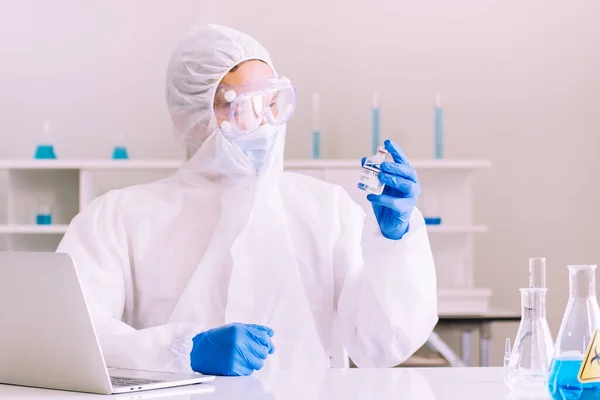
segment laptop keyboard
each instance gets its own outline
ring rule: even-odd
[[[162,380],[143,379],[137,378],[119,377],[115,376],[110,376],[112,385],[115,387],[120,387],[139,386],[149,384],[165,382]]]

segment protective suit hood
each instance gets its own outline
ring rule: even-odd
[[[239,148],[226,139],[220,132],[213,109],[216,90],[220,82],[232,68],[247,60],[259,60],[266,63],[275,71],[268,52],[255,40],[248,35],[220,25],[207,25],[194,28],[187,33],[172,54],[167,70],[166,101],[173,122],[176,138],[184,145],[186,160],[181,173],[214,181],[231,183],[259,175],[279,175],[283,169],[283,154],[285,138],[285,126],[276,127],[276,140],[264,166],[259,174],[252,163]]]

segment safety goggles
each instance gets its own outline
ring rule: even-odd
[[[294,113],[296,106],[296,92],[289,79],[284,77],[274,77],[266,80],[238,85],[219,85],[215,97],[214,110],[219,121],[219,126],[223,132],[234,132],[244,134],[252,132],[265,122],[274,125],[281,125],[286,123]]]

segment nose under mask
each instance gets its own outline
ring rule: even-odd
[[[243,153],[253,165],[257,172],[260,172],[266,163],[274,146],[278,127],[268,124],[261,126],[253,132],[248,134],[239,134],[222,132],[225,138],[241,150]]]

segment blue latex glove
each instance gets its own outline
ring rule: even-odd
[[[399,240],[408,232],[410,219],[420,191],[416,170],[410,166],[407,158],[399,146],[394,141],[386,140],[383,144],[395,162],[383,162],[378,177],[381,183],[385,184],[382,195],[369,194],[367,198],[372,204],[373,210],[383,236],[392,240]],[[365,157],[362,161],[363,166],[366,158]]]
[[[275,351],[271,338],[275,332],[271,329],[260,325],[234,323],[200,333],[193,338],[193,348],[190,354],[191,366],[192,370],[208,375],[239,376],[250,375],[254,371],[262,368],[267,357]]]

